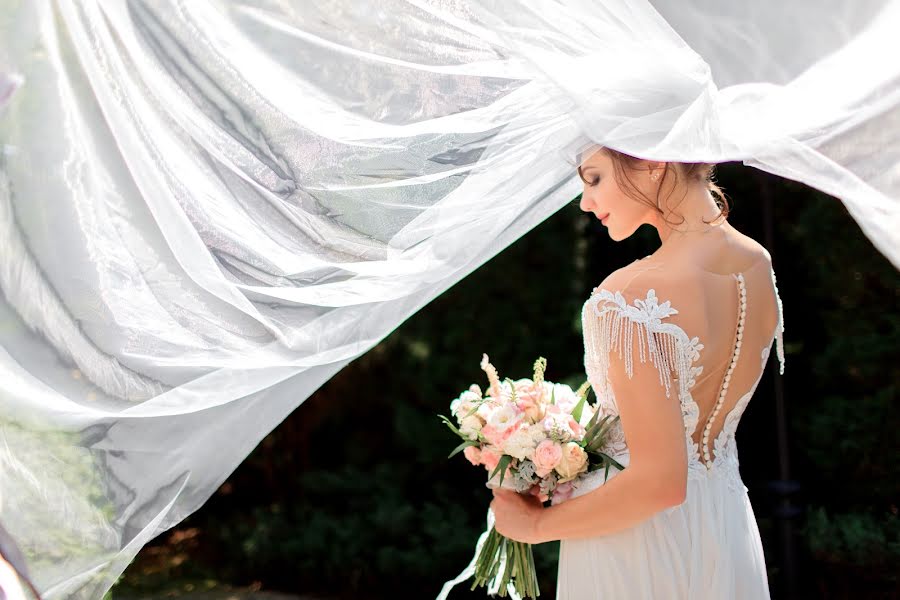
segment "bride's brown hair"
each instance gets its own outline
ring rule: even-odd
[[[616,182],[626,195],[655,209],[665,218],[665,212],[660,208],[659,190],[671,172],[675,180],[676,185],[679,177],[683,177],[689,181],[704,181],[720,209],[719,215],[707,224],[729,215],[729,208],[726,196],[722,190],[714,181],[715,173],[715,163],[689,163],[667,162],[657,192],[657,197],[655,201],[643,194],[631,180],[629,172],[647,169],[640,166],[642,159],[605,147],[600,150],[605,152],[613,162]],[[578,171],[580,176],[584,179],[579,166]],[[682,216],[682,223],[686,220]]]

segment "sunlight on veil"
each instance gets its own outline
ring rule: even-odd
[[[388,335],[415,312],[571,201],[582,187],[569,161],[589,144],[600,143],[641,157],[679,161],[737,161],[807,184],[839,198],[874,245],[900,268],[900,65],[893,57],[900,5],[888,1],[715,3],[700,1],[528,1],[247,2],[220,0],[7,0],[0,9],[0,215],[0,521],[23,549],[35,583],[45,598],[101,598],[144,544],[200,507],[263,437],[328,379]]]

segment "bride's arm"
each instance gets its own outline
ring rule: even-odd
[[[687,452],[685,428],[679,400],[674,385],[671,395],[667,397],[655,364],[640,361],[635,355],[632,362],[633,377],[628,377],[624,360],[614,351],[609,353],[609,379],[613,390],[630,456],[629,465],[594,491],[538,511],[537,537],[543,541],[589,537],[610,534],[630,527],[649,518],[665,508],[681,504],[685,499],[687,484]]]

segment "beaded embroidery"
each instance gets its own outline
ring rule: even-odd
[[[714,408],[706,422],[702,437],[703,454],[707,468],[711,468],[712,464],[709,449],[709,436],[713,422],[718,414],[724,401],[732,374],[737,364],[742,344],[743,331],[746,317],[746,289],[742,273],[736,276],[739,289],[739,315],[736,334],[730,363],[720,387],[717,401]]]

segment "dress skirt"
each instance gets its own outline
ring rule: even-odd
[[[770,598],[767,574],[760,534],[746,488],[737,474],[737,464],[727,464],[706,473],[706,469],[691,471],[684,503],[667,509],[632,527],[609,535],[560,541],[557,600],[762,600]],[[598,487],[603,478],[602,471],[596,471],[573,493],[573,497],[588,493]],[[618,471],[612,468],[608,476],[610,481]]]

